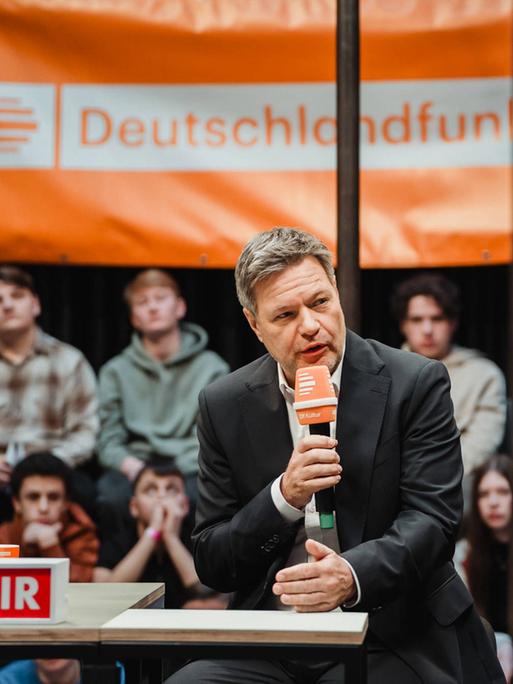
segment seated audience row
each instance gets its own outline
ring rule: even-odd
[[[190,553],[189,500],[194,504],[197,463],[196,419],[198,394],[203,387],[229,370],[223,359],[207,349],[208,334],[197,325],[182,322],[187,306],[173,277],[155,268],[141,272],[126,288],[125,297],[134,331],[130,346],[101,369],[99,380],[99,406],[96,398],[96,380],[82,353],[42,332],[35,323],[41,308],[31,277],[19,268],[0,266],[0,488],[5,502],[13,498],[15,519],[0,528],[0,541],[21,542],[23,555],[61,555],[70,557],[72,581],[91,581],[112,581],[165,580],[168,606],[225,605],[226,601],[199,584]],[[463,456],[467,476],[495,451],[503,435],[506,407],[504,378],[496,366],[476,352],[452,345],[459,314],[458,294],[453,284],[437,274],[423,274],[400,285],[392,302],[408,349],[445,362],[451,377],[456,420],[461,431]],[[97,484],[101,512],[102,547],[99,551],[91,515],[97,490],[77,468],[90,458],[96,446],[100,463],[107,469]]]
[[[104,535],[101,545],[93,522],[79,505],[70,498],[70,491],[72,470],[61,459],[45,451],[29,455],[13,468],[11,480],[12,500],[15,513],[13,520],[0,525],[0,544],[19,544],[21,555],[27,557],[56,558],[70,558],[70,582],[110,581],[115,582],[160,581],[165,583],[165,608],[226,608],[227,599],[201,584],[196,573],[190,547],[190,531],[184,524],[189,508],[189,501],[185,491],[184,477],[169,459],[155,459],[146,463],[136,478],[129,504],[130,520],[121,524],[117,521]]]
[[[197,466],[197,396],[203,387],[228,371],[227,364],[216,354],[206,349],[208,334],[197,325],[182,322],[187,307],[175,280],[163,271],[152,269],[141,272],[126,288],[124,293],[135,332],[130,345],[101,369],[99,380],[99,411],[101,423],[97,446],[100,464],[109,470],[98,481],[99,499],[104,506],[124,511],[131,494],[130,485],[151,453],[171,458],[186,478],[188,492],[194,503]],[[19,268],[0,266],[0,486],[7,486],[11,467],[27,453],[48,449],[74,468],[92,456],[99,428],[94,373],[80,351],[43,333],[35,324],[41,308],[31,277]],[[505,380],[499,368],[476,351],[456,346],[452,340],[458,324],[460,307],[457,287],[440,274],[425,273],[405,281],[396,290],[391,304],[406,340],[404,347],[445,363],[451,378],[451,392],[461,436],[467,498],[471,486],[469,474],[497,449],[503,437],[506,414]],[[74,477],[84,505],[88,511],[93,493],[77,472]]]
[[[197,325],[182,322],[187,307],[174,278],[161,271],[152,269],[140,273],[126,288],[125,297],[135,331],[130,345],[101,370],[99,386],[99,410],[101,425],[97,447],[100,464],[109,469],[98,483],[99,500],[108,509],[111,504],[118,511],[126,509],[131,493],[131,484],[151,453],[170,458],[186,477],[188,491],[194,501],[197,466],[196,418],[198,393],[207,383],[228,372],[228,366],[216,353],[206,350],[208,334]],[[92,456],[99,430],[96,383],[93,371],[80,351],[42,332],[36,323],[41,307],[31,276],[17,267],[0,266],[0,486],[5,504],[9,500],[8,487],[12,467],[27,454],[42,450],[51,452],[73,467],[81,465]],[[75,487],[80,503],[91,513],[96,490],[83,473],[75,470],[73,476]]]
[[[20,543],[22,556],[69,557],[71,582],[115,582],[160,581],[166,583],[166,608],[226,608],[227,598],[200,584],[191,554],[190,511],[196,496],[197,450],[196,426],[198,394],[204,386],[229,371],[225,361],[207,349],[208,334],[197,325],[183,322],[187,306],[173,277],[155,268],[141,272],[127,287],[124,294],[134,331],[130,346],[100,369],[98,393],[93,371],[80,351],[44,333],[36,324],[41,307],[31,276],[17,267],[0,267],[0,520],[8,518],[7,503],[12,503],[13,519],[0,525],[0,543]],[[506,403],[504,378],[497,366],[477,352],[452,344],[460,313],[457,288],[442,276],[424,273],[398,286],[393,299],[393,308],[406,341],[405,348],[443,362],[450,374],[456,421],[461,432],[467,502],[474,502],[468,538],[458,545],[455,561],[471,590],[482,615],[488,619],[496,633],[500,659],[509,683],[513,672],[509,591],[512,491],[513,480],[508,456],[495,456],[487,460],[501,442],[505,421]],[[77,661],[28,661],[11,667],[22,668],[27,681],[77,681],[80,674]],[[79,468],[91,458],[95,449],[105,472],[95,485]],[[101,540],[95,527],[96,500],[100,508]],[[19,680],[1,678],[10,674],[8,668],[0,674],[0,683]]]

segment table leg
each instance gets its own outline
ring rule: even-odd
[[[143,663],[143,670],[147,677],[148,684],[162,684],[163,678],[163,674],[162,659],[152,659],[150,660],[145,660]]]
[[[113,663],[106,663],[82,662],[81,667],[81,680],[82,684],[119,684],[119,668]]]
[[[125,670],[125,680],[126,684],[139,684],[143,681],[142,664],[141,660],[122,660]]]

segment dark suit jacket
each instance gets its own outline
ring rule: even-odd
[[[362,598],[355,610],[370,612],[370,635],[405,660],[426,683],[451,684],[463,682],[457,631],[454,627],[472,605],[472,599],[452,566],[454,542],[462,511],[461,481],[462,467],[458,432],[454,422],[447,374],[443,364],[372,341],[365,341],[348,330],[337,418],[337,440],[344,474],[335,492],[338,533],[343,557],[350,562],[360,581]],[[274,507],[270,491],[273,480],[284,472],[293,448],[285,403],[278,386],[276,362],[267,355],[207,387],[200,396],[199,438],[200,442],[197,524],[193,537],[196,567],[202,582],[222,592],[235,592],[233,607],[247,609],[260,608],[270,593],[276,572],[288,558],[299,524],[286,522]],[[474,681],[502,682],[491,673],[489,678]]]

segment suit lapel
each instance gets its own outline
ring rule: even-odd
[[[247,385],[247,390],[241,398],[242,408],[245,423],[247,428],[252,449],[256,459],[255,476],[257,472],[266,484],[273,480],[286,469],[293,447],[285,402],[279,389],[276,362],[268,355]]]
[[[384,364],[366,342],[350,331],[347,331],[346,347],[341,380],[341,388],[337,416],[337,430],[338,448],[344,470],[342,481],[336,489],[337,527],[342,550],[360,544],[363,538],[374,459],[387,402],[390,378],[381,373]],[[258,491],[285,471],[293,448],[285,402],[279,390],[276,363],[270,356],[265,356],[241,398],[242,411],[255,461],[254,476],[254,488]]]
[[[343,468],[343,477],[336,489],[337,523],[339,538],[342,550],[350,548],[362,542],[369,503],[368,498],[375,454],[386,406],[391,378],[377,374],[383,369],[383,363],[366,342],[348,330],[342,374],[341,385],[337,416],[337,432],[338,448]]]

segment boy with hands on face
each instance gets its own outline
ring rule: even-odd
[[[184,521],[189,511],[189,501],[186,494],[183,475],[170,460],[153,458],[141,469],[134,482],[129,508],[132,524],[105,535],[94,577],[96,581],[126,582],[147,581],[163,581],[166,585],[166,608],[194,607],[201,608],[225,608],[226,602],[215,593],[200,583],[188,545],[188,534],[184,526]]]

